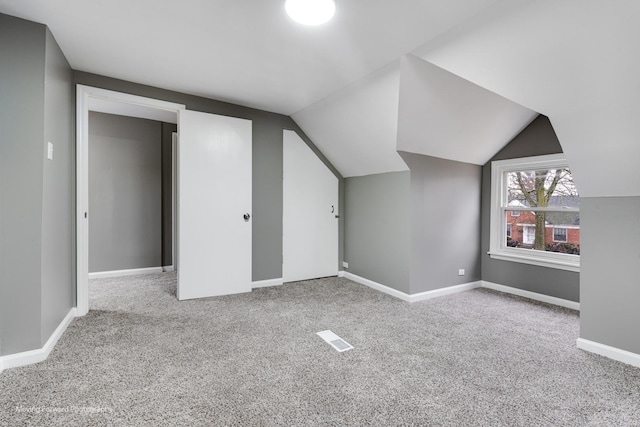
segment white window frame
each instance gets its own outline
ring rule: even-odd
[[[562,154],[549,155],[494,161],[491,165],[491,174],[492,178],[491,187],[490,246],[488,254],[494,259],[530,264],[539,266],[579,272],[580,268],[580,256],[576,255],[509,247],[506,244],[506,211],[521,210],[531,210],[531,207],[516,208],[508,205],[507,186],[507,173],[522,170],[530,170],[564,168],[568,168],[568,163]],[[580,212],[576,207],[562,210]],[[553,208],[546,208],[550,211],[558,211]]]

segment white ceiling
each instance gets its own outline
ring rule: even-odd
[[[640,2],[633,0],[338,0],[335,20],[321,27],[307,27],[294,23],[284,14],[284,0],[191,0],[185,3],[166,0],[106,1],[66,0],[0,0],[0,12],[47,24],[74,69],[80,70],[290,115],[345,177],[407,169],[395,151],[399,145],[410,144],[414,152],[481,164],[511,139],[536,111],[549,116],[584,195],[640,195],[640,169],[633,164],[640,155],[640,125],[636,125],[640,112],[640,49],[636,49],[640,34]],[[400,69],[401,58],[410,53],[417,58],[408,59],[414,67]],[[422,124],[420,112],[431,112]],[[453,121],[445,112],[462,115]],[[462,119],[470,128],[458,129]],[[621,183],[611,187],[612,175]]]
[[[410,51],[459,22],[478,12],[496,0],[404,0],[400,2],[385,0],[338,0],[335,18],[324,26],[310,27],[295,23],[285,13],[283,0],[191,0],[184,2],[172,0],[118,0],[98,1],[76,0],[0,0],[0,12],[47,24],[74,69],[227,101],[289,115],[397,59],[402,54]]]

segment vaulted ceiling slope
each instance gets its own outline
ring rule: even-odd
[[[283,0],[190,0],[186,2],[171,0],[120,0],[98,1],[74,0],[0,0],[0,12],[47,24],[74,69],[226,101],[289,115],[386,65],[492,4],[497,0],[338,0],[335,18],[323,26],[310,27],[295,23],[285,13]]]
[[[322,27],[304,27],[291,21],[284,13],[284,0],[193,0],[181,3],[169,0],[153,0],[88,2],[84,0],[0,0],[0,12],[47,24],[74,69],[291,115],[345,177],[407,169],[395,150],[399,147],[415,152],[478,164],[489,158],[539,111],[551,119],[584,196],[617,195],[640,195],[640,170],[635,164],[640,156],[640,107],[639,98],[640,52],[636,45],[640,37],[640,2],[633,0],[484,0],[337,0],[336,18]],[[459,115],[455,121],[447,113]]]
[[[640,57],[638,46],[640,38],[640,2],[629,0],[535,0],[510,0],[497,3],[460,25],[414,51],[416,56],[530,109],[545,114],[550,118],[576,179],[581,196],[640,196],[640,169],[636,166],[640,155]]]
[[[397,146],[398,150],[480,165],[484,164],[539,114],[433,65],[412,55],[405,55],[401,64]]]
[[[345,177],[408,170],[407,165],[397,153],[398,150],[480,165],[486,162],[535,118],[538,114],[412,55],[405,55],[399,60],[320,101],[296,113],[292,117],[314,142],[322,148],[324,154]]]
[[[400,61],[398,60],[320,101],[292,115],[292,117],[344,177],[359,176],[387,172],[408,170],[407,166],[396,151],[398,120],[398,107],[400,72]]]

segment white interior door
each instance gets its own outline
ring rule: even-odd
[[[178,167],[178,274],[177,297],[181,300],[245,292],[251,292],[251,241],[252,233],[251,220],[243,217],[251,214],[252,136],[252,122],[247,120],[183,110],[179,114]]]
[[[294,131],[285,130],[283,137],[283,281],[287,282],[338,275],[338,179]]]

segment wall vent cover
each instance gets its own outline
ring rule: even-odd
[[[321,338],[339,352],[343,352],[354,348],[352,346],[334,333],[329,330],[325,330],[327,331],[322,331],[317,333]]]

